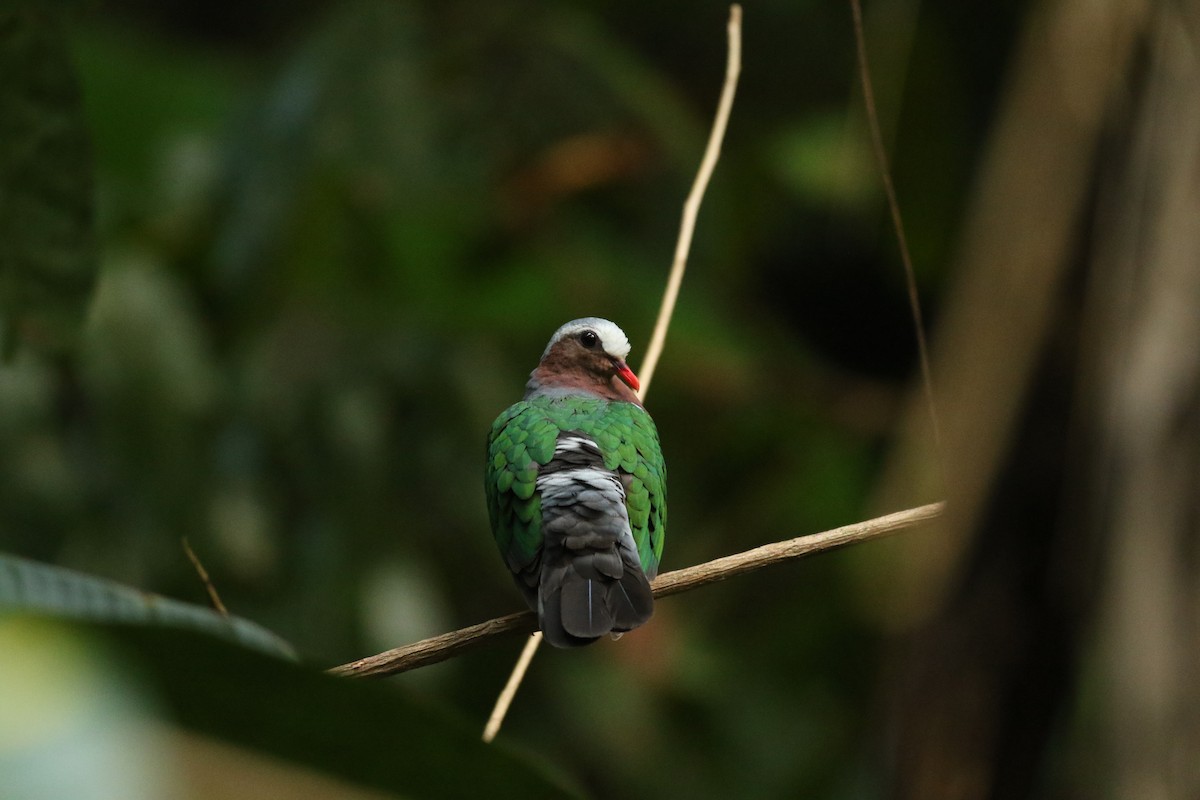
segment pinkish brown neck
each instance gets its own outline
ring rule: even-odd
[[[597,396],[605,400],[629,402],[642,405],[636,393],[615,374],[608,376],[587,372],[574,371],[567,373],[560,372],[542,364],[531,373],[527,388],[527,394],[542,389],[576,391]]]

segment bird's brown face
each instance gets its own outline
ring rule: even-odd
[[[546,354],[537,370],[542,381],[559,385],[586,388],[613,399],[636,401],[636,393],[641,385],[636,375],[622,358],[605,350],[603,339],[596,331],[586,328],[556,342]]]
[[[605,378],[606,381],[614,375],[632,390],[638,391],[641,386],[636,375],[623,359],[605,351],[601,337],[594,331],[586,328],[571,340],[578,345],[580,363],[589,371]]]

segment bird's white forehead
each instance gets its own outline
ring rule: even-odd
[[[602,349],[609,355],[617,358],[624,359],[628,356],[630,349],[629,341],[623,331],[614,323],[605,319],[592,317],[573,320],[564,324],[553,334],[543,354],[544,359],[555,344],[564,339],[577,335],[585,330],[592,330],[599,336]]]

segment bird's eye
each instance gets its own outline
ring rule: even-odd
[[[586,348],[591,349],[596,347],[599,342],[599,336],[594,331],[586,330],[580,334],[580,342]]]

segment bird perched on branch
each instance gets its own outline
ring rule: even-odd
[[[537,612],[545,639],[558,648],[585,645],[608,633],[622,633],[647,622],[654,609],[649,581],[656,575],[663,549],[666,517],[665,468],[655,425],[637,395],[639,381],[625,361],[630,349],[626,335],[614,323],[596,317],[567,322],[554,333],[526,386],[524,399],[498,415],[488,437],[485,483],[490,522],[498,547],[530,607]]]

